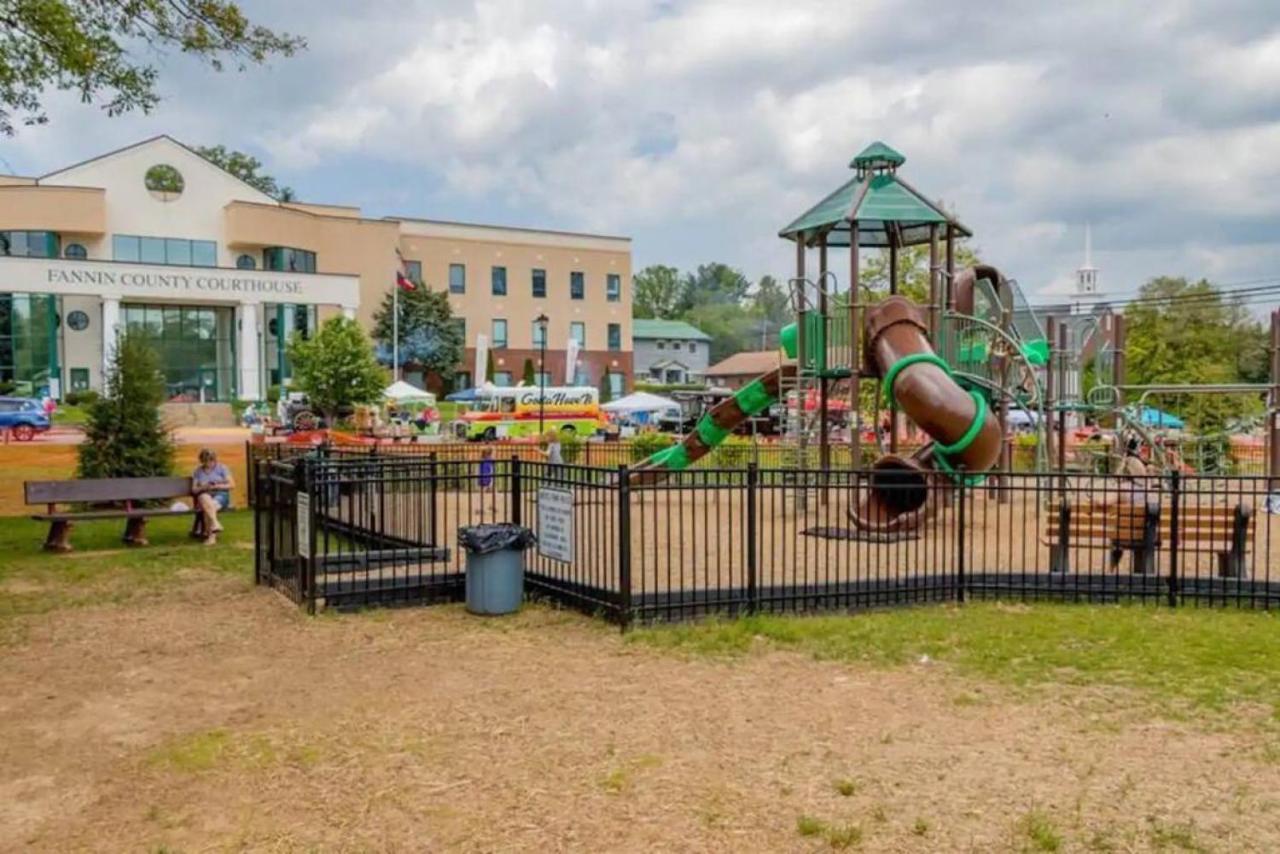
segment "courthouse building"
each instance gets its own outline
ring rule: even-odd
[[[485,335],[493,354],[494,382],[518,383],[526,358],[539,365],[543,346],[534,317],[547,315],[546,370],[552,383],[565,380],[569,339],[578,341],[577,381],[623,390],[631,386],[631,256],[627,238],[391,217],[370,220],[353,207],[277,201],[163,135],[36,178],[0,175],[0,388],[21,394],[101,388],[112,344],[122,332],[147,336],[160,355],[170,401],[203,402],[262,399],[271,385],[287,384],[291,374],[286,347],[290,335],[309,335],[327,318],[341,313],[358,319],[371,331],[374,313],[395,284],[400,265],[423,287],[446,290],[469,346],[456,386],[473,383],[476,336]],[[408,366],[406,378],[426,382]]]

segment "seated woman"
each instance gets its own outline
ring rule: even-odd
[[[207,447],[198,452],[199,463],[192,476],[193,492],[197,508],[204,517],[204,544],[213,545],[217,543],[216,535],[224,529],[218,520],[218,511],[230,508],[230,490],[234,488],[234,481],[230,472],[224,464],[218,462],[216,453]]]

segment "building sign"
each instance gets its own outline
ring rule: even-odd
[[[359,306],[359,280],[357,276],[232,269],[19,257],[0,257],[0,275],[7,291],[69,295],[89,295],[109,299],[168,299],[202,303],[264,303],[325,304],[354,309]]]
[[[310,494],[306,492],[298,492],[296,496],[296,518],[297,552],[301,558],[311,558],[311,507]]]
[[[84,285],[86,292],[96,293],[102,287],[117,286],[136,289],[154,295],[194,295],[204,292],[217,292],[225,294],[269,294],[273,296],[296,296],[304,292],[301,279],[275,279],[247,274],[243,271],[220,270],[212,268],[207,272],[195,272],[190,268],[183,268],[181,272],[124,270],[120,271],[103,269],[91,270],[59,267],[49,267],[45,274],[47,284]]]
[[[538,491],[537,517],[538,523],[537,538],[539,555],[562,562],[573,562],[573,511],[574,499],[573,492],[568,489],[541,487]]]

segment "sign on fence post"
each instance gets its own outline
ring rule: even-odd
[[[296,530],[298,556],[305,558],[311,558],[310,539],[311,533],[310,526],[311,522],[310,515],[310,493],[299,491],[296,496],[296,513],[297,517]]]
[[[537,532],[538,552],[541,556],[564,562],[573,562],[573,512],[574,498],[572,490],[559,488],[541,487],[538,491],[537,518]]]

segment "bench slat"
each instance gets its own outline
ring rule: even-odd
[[[94,503],[100,502],[157,500],[192,495],[192,486],[190,477],[148,477],[144,478],[112,478],[44,481],[28,481],[24,483],[24,495],[26,504],[49,504],[75,502]]]

